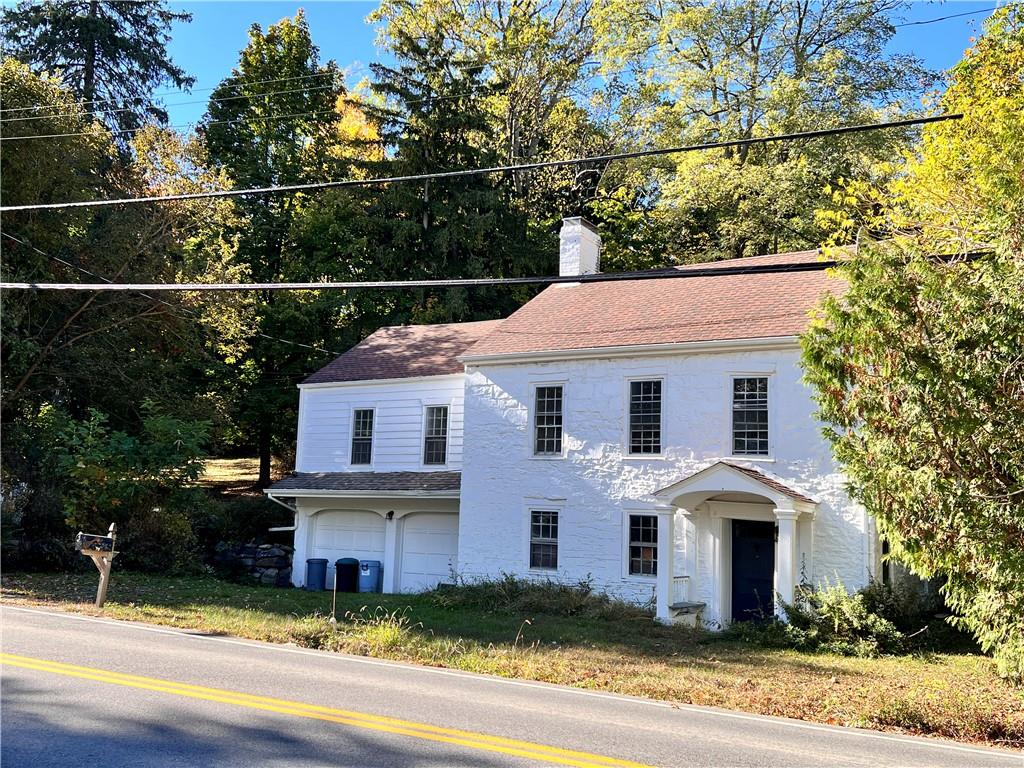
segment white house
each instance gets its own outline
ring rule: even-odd
[[[594,587],[628,600],[653,603],[660,620],[699,618],[712,626],[776,609],[775,596],[792,600],[795,584],[840,579],[849,589],[865,585],[879,566],[878,541],[871,518],[848,498],[816,419],[810,391],[801,379],[797,338],[820,296],[844,287],[820,266],[817,252],[797,252],[661,270],[637,278],[552,285],[504,321],[382,328],[301,384],[296,472],[266,492],[296,511],[294,582],[302,586],[306,557],[381,559],[385,592],[421,591],[447,581],[511,575],[568,581],[592,580]],[[561,232],[560,274],[574,277],[599,272],[600,238],[588,222],[567,218]]]

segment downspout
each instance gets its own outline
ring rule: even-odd
[[[293,514],[293,524],[289,526],[274,527],[268,528],[268,532],[286,532],[290,531],[294,532],[297,528],[297,518],[298,512],[297,508],[277,498],[269,492],[265,491],[264,492],[267,498],[291,511]]]

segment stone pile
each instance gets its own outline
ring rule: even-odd
[[[293,547],[285,545],[250,542],[246,544],[230,544],[218,543],[213,565],[220,570],[234,577],[248,577],[261,584],[266,585],[284,587],[291,585]]]

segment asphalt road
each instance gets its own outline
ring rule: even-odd
[[[3,665],[0,686],[0,763],[17,768],[82,765],[125,766],[415,766],[474,767],[546,765],[607,766],[923,766],[1024,766],[1022,754],[698,707],[682,706],[554,686],[414,666],[55,612],[5,606],[1,609]]]

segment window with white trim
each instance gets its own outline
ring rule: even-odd
[[[535,392],[534,445],[534,454],[553,456],[562,455],[563,403],[563,387],[559,385],[537,386]]]
[[[734,377],[733,382],[732,415],[732,455],[769,456],[769,450],[768,377]]]
[[[448,419],[449,410],[447,406],[427,406],[425,414],[424,447],[424,453],[423,464],[428,465],[446,465],[447,457]]]
[[[374,419],[374,409],[353,409],[353,426],[350,465],[371,465]]]
[[[558,512],[553,510],[531,510],[530,551],[530,569],[557,569],[558,555]]]
[[[628,573],[632,575],[657,576],[658,543],[658,515],[630,514],[628,528],[629,564]]]
[[[662,380],[630,381],[629,426],[629,455],[661,454]]]

